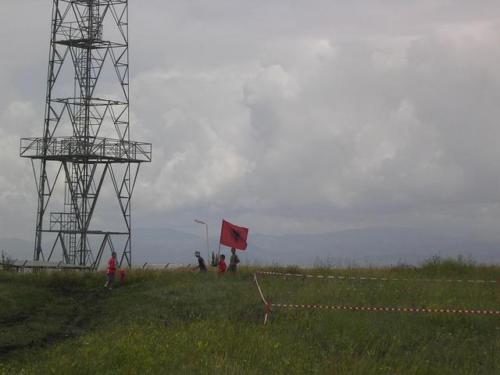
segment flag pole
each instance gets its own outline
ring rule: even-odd
[[[221,242],[223,228],[223,224],[224,220],[222,221],[221,230],[221,235],[219,241],[219,246],[217,255],[216,260],[217,265],[220,259]]]

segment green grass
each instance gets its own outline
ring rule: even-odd
[[[95,307],[89,300],[91,296],[89,285],[89,279],[86,275],[74,273],[67,274],[57,273],[49,276],[44,274],[14,274],[0,271],[0,356],[27,347],[35,347],[49,343],[65,337],[73,336],[81,333],[84,320],[92,320]]]
[[[276,309],[271,313],[269,326],[262,326],[264,309],[253,280],[253,269],[243,269],[239,274],[220,277],[212,273],[134,271],[129,276],[125,286],[109,291],[102,290],[103,275],[66,273],[23,275],[0,273],[0,373],[15,374],[164,374],[423,374],[500,374],[500,318],[488,316],[419,315],[410,314],[299,310],[285,311]],[[267,298],[276,303],[313,303],[376,306],[408,306],[500,309],[500,285],[424,283],[417,279],[445,278],[499,279],[500,267],[484,267],[461,261],[443,261],[434,259],[420,268],[399,267],[384,269],[311,270],[307,272],[340,275],[364,275],[412,279],[404,282],[317,280],[263,276],[258,279]],[[279,271],[298,271],[293,268],[273,269]]]

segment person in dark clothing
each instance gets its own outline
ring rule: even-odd
[[[198,261],[198,268],[200,272],[207,272],[207,268],[204,260],[201,256],[199,251],[197,251],[196,250],[195,255]]]
[[[236,254],[236,250],[235,248],[231,248],[231,253],[230,262],[228,270],[230,272],[236,272],[237,270],[237,266],[240,261],[238,256]]]

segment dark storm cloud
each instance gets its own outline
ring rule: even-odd
[[[488,233],[494,234],[499,217],[500,182],[496,166],[500,156],[498,119],[500,115],[500,6],[495,1],[351,1],[155,1],[131,1],[132,100],[133,138],[154,141],[155,163],[143,168],[134,206],[140,226],[156,225],[191,226],[192,217],[200,215],[217,223],[220,217],[230,217],[260,231],[318,231],[373,225],[428,225],[460,228],[480,225]],[[0,207],[4,213],[22,208],[23,218],[31,222],[34,211],[34,196],[29,166],[17,157],[17,137],[41,131],[50,5],[32,1],[33,9],[10,0],[2,4],[2,42],[19,43],[15,51],[1,59],[0,117],[2,122],[2,162]],[[21,27],[13,14],[35,20],[28,29]],[[2,214],[2,230],[6,233],[15,229]]]

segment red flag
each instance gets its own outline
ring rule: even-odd
[[[246,250],[247,244],[248,228],[237,226],[228,222],[224,220],[222,222],[220,241],[220,244],[230,247],[234,247],[235,249]]]

